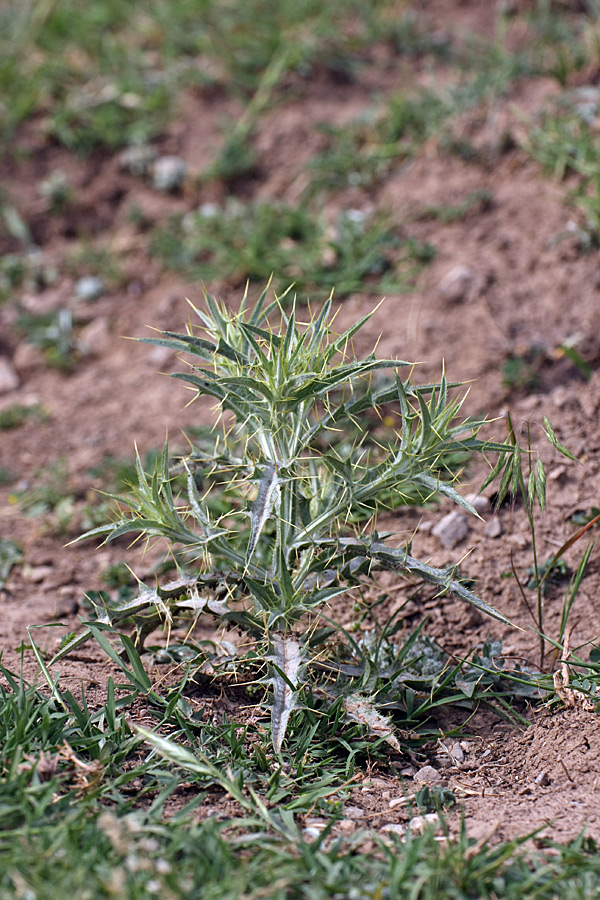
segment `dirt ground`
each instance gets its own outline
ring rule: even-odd
[[[562,239],[573,213],[565,204],[565,187],[549,180],[521,148],[522,116],[535,113],[560,88],[555,81],[528,78],[486,113],[472,112],[461,125],[479,154],[469,162],[427,143],[418,157],[401,164],[375,189],[352,188],[335,197],[336,208],[386,209],[417,238],[435,245],[436,255],[410,294],[390,295],[357,340],[357,352],[368,351],[381,335],[378,354],[420,362],[418,380],[436,378],[444,364],[450,379],[471,383],[466,409],[496,418],[488,436],[503,440],[508,410],[517,425],[530,420],[537,443],[544,415],[580,462],[573,465],[549,448],[543,452],[548,472],[549,510],[538,520],[539,557],[550,557],[576,528],[570,517],[600,504],[600,264],[597,252],[581,254],[573,236]],[[219,185],[196,186],[175,197],[157,193],[148,182],[124,171],[116,156],[97,154],[81,160],[49,142],[35,119],[22,129],[17,144],[28,151],[2,160],[2,177],[10,202],[20,210],[47,260],[63,260],[82,237],[119,254],[124,273],[119,285],[91,304],[73,302],[74,278],[64,274],[53,286],[21,297],[24,309],[40,314],[70,304],[86,353],[67,375],[51,369],[17,329],[15,304],[0,306],[0,353],[18,376],[18,385],[0,395],[0,411],[16,404],[42,406],[48,415],[42,420],[31,417],[20,428],[0,432],[0,464],[16,473],[18,484],[31,483],[58,458],[66,461],[65,490],[81,501],[97,485],[89,471],[107,456],[132,456],[135,441],[141,454],[161,446],[167,431],[175,445],[186,426],[210,421],[210,403],[189,405],[182,385],[160,375],[181,365],[169,351],[122,339],[149,335],[148,327],[183,331],[189,313],[184,297],[201,305],[202,289],[163,272],[132,225],[127,211],[138,206],[150,224],[219,197]],[[586,831],[600,841],[600,718],[579,706],[532,714],[528,729],[477,717],[466,726],[461,759],[432,759],[440,777],[456,791],[470,834],[512,837],[546,825],[543,834],[564,840]],[[476,591],[523,629],[506,628],[448,597],[422,608],[414,601],[405,611],[413,626],[428,612],[427,631],[458,657],[469,652],[489,634],[502,638],[505,655],[537,662],[537,636],[510,569],[523,573],[531,563],[530,539],[522,509],[501,508],[496,529],[474,520],[465,539],[449,551],[430,533],[447,509],[398,513],[393,528],[414,537],[414,553],[439,565],[463,559],[461,573],[477,580]],[[76,630],[83,592],[100,587],[100,574],[109,563],[126,560],[142,579],[154,561],[123,545],[95,550],[90,544],[65,546],[79,531],[77,515],[63,534],[54,532],[43,518],[28,518],[13,498],[15,484],[0,486],[0,534],[21,543],[25,554],[1,592],[0,644],[4,664],[15,668],[28,626],[36,626],[35,640],[52,651],[66,630]],[[319,123],[348,120],[369,104],[375,89],[398,88],[412,78],[426,85],[434,76],[416,60],[409,69],[370,74],[368,84],[311,82],[302,96],[267,115],[259,133],[260,176],[242,186],[246,197],[294,200],[301,189],[305,161],[320,145]],[[220,98],[196,92],[183,97],[180,112],[157,146],[186,160],[192,172],[203,170],[219,140]],[[413,789],[410,771],[405,778],[371,778],[353,791],[355,822],[382,828],[402,819],[392,800]],[[600,558],[595,548],[571,616],[571,647],[600,641]],[[59,665],[64,683],[83,683],[94,702],[111,670],[92,644]],[[421,5],[433,22],[443,19],[445,29],[488,29],[487,3],[440,2]],[[76,197],[64,214],[49,216],[36,185],[58,167],[67,171]],[[536,387],[503,386],[502,368],[509,356],[522,357],[535,352]],[[431,205],[456,205],[478,190],[488,198],[457,221],[445,223],[423,213]],[[340,329],[373,307],[374,297],[358,294],[342,301],[338,321]],[[547,597],[546,631],[557,636],[565,585],[554,587]],[[559,348],[571,339],[592,369],[589,381]],[[208,285],[212,292],[234,302],[241,292],[223,274],[222,283]],[[460,266],[465,274],[460,291],[447,290],[447,275]],[[580,541],[565,554],[571,570],[576,569],[584,546]],[[477,490],[484,470],[473,471],[463,493]],[[31,677],[36,669],[26,653],[26,670]],[[63,628],[39,628],[59,621]]]

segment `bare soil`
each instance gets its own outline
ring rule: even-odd
[[[576,529],[570,516],[600,504],[600,267],[597,252],[582,255],[573,236],[558,241],[573,214],[565,205],[565,187],[549,181],[521,148],[522,114],[533,114],[561,88],[552,80],[530,79],[517,83],[490,111],[470,113],[461,126],[479,154],[468,162],[429,143],[416,158],[399,165],[377,189],[350,189],[324,205],[327,214],[338,208],[385,208],[417,238],[435,245],[437,253],[410,294],[390,296],[358,338],[357,352],[368,351],[380,336],[378,353],[421,363],[416,376],[424,381],[437,377],[443,364],[451,380],[470,382],[467,411],[497,417],[489,437],[505,438],[507,410],[517,425],[530,420],[535,441],[546,414],[560,439],[581,459],[577,466],[547,448],[549,508],[539,522],[539,557],[550,557]],[[0,162],[7,196],[25,217],[35,239],[49,260],[63,261],[83,237],[119,254],[123,272],[119,285],[91,304],[73,303],[73,279],[64,274],[56,285],[21,298],[27,311],[44,312],[70,304],[87,351],[68,375],[52,370],[18,330],[14,304],[0,306],[1,352],[18,373],[19,386],[0,396],[0,411],[16,404],[41,404],[48,416],[0,433],[0,464],[16,473],[18,482],[32,483],[59,457],[67,463],[65,491],[82,500],[96,485],[89,471],[107,456],[132,456],[135,441],[141,454],[161,446],[167,432],[175,445],[186,426],[210,421],[210,403],[189,405],[183,387],[156,373],[173,371],[179,364],[170,352],[122,339],[148,335],[147,327],[183,331],[189,313],[184,297],[202,303],[202,288],[161,271],[127,214],[136,205],[149,223],[220,197],[223,187],[213,183],[172,196],[157,193],[148,182],[124,172],[116,157],[99,154],[80,160],[48,141],[35,120],[23,128],[16,145],[22,151]],[[531,713],[529,728],[510,726],[485,716],[468,723],[463,760],[444,767],[435,753],[431,761],[458,796],[469,832],[480,838],[497,822],[496,836],[511,837],[545,826],[544,834],[564,841],[583,829],[600,841],[600,719],[581,706]],[[463,558],[461,573],[477,579],[476,592],[523,629],[506,628],[447,596],[432,603],[412,600],[405,611],[408,629],[428,613],[427,632],[458,657],[470,652],[490,634],[502,638],[505,655],[537,663],[537,638],[511,569],[523,574],[531,562],[531,544],[523,509],[504,507],[497,514],[502,528],[496,538],[486,535],[483,522],[473,521],[467,538],[452,550],[445,549],[422,521],[437,522],[447,509],[399,512],[392,521],[400,536],[414,534],[415,553],[440,565]],[[65,534],[56,533],[43,518],[27,518],[13,499],[15,484],[0,487],[0,534],[20,541],[25,554],[1,592],[0,644],[6,666],[18,666],[20,645],[33,625],[36,642],[52,651],[66,630],[77,630],[80,599],[87,590],[101,588],[100,573],[112,562],[127,561],[142,578],[154,559],[122,544],[95,551],[90,545],[65,546],[80,530],[77,515]],[[266,116],[259,133],[260,177],[240,187],[245,196],[295,200],[302,187],[306,160],[320,145],[319,123],[345,122],[370,103],[373,93],[443,78],[445,72],[421,70],[418,60],[369,72],[367,83],[334,84],[317,80],[307,84],[302,95]],[[220,98],[196,92],[182,98],[180,115],[159,143],[159,153],[178,153],[196,173],[205,167],[219,142]],[[415,789],[409,773],[406,777],[374,776],[355,788],[353,802],[357,823],[380,827],[403,819],[391,800]],[[571,618],[571,647],[600,641],[600,558],[595,548]],[[64,683],[82,683],[91,698],[100,697],[111,667],[90,643],[78,655],[59,664]],[[439,2],[422,3],[425,14],[448,29],[488,31],[488,2]],[[75,197],[63,214],[50,215],[36,185],[57,167],[68,173]],[[537,352],[538,384],[529,389],[502,386],[502,368],[509,355],[524,356]],[[458,220],[446,224],[423,213],[431,205],[456,205],[478,190],[490,197]],[[373,307],[373,297],[356,294],[342,301],[338,321],[340,329]],[[546,602],[546,633],[557,636],[565,585],[552,587]],[[469,269],[468,286],[453,300],[443,291],[444,277],[458,265]],[[587,381],[559,347],[573,337],[594,372]],[[211,291],[235,303],[240,293],[223,272],[223,283],[210,285]],[[576,570],[584,544],[578,541],[565,555],[571,569]],[[478,489],[484,469],[470,472],[466,493]],[[24,669],[32,677],[36,666],[26,652]],[[59,621],[61,628],[39,628]]]

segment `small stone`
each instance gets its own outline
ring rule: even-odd
[[[534,780],[536,784],[542,786],[546,786],[550,784],[551,780],[546,770],[542,770],[536,777]]]
[[[550,481],[557,481],[567,472],[567,466],[561,465],[556,467],[549,471],[547,478]]]
[[[406,804],[406,798],[402,797],[397,797],[390,800],[388,805],[391,810],[395,808]]]
[[[168,347],[155,346],[150,351],[146,357],[152,366],[161,367],[171,364],[174,357],[174,352]]]
[[[344,810],[347,818],[355,819],[363,817],[365,813],[363,809],[356,806],[348,806]]]
[[[450,750],[450,755],[455,763],[462,763],[464,760],[464,753],[460,743],[456,741],[452,746]]]
[[[519,403],[520,409],[524,412],[530,412],[534,410],[540,405],[540,399],[536,394],[532,394],[527,397],[524,397]]]
[[[166,192],[174,192],[181,188],[187,175],[187,163],[182,159],[176,156],[163,156],[156,160],[153,167],[153,181],[154,187],[158,190]]]
[[[450,549],[454,548],[460,542],[465,539],[468,533],[468,521],[466,515],[458,510],[454,510],[442,518],[432,530],[432,534],[438,538],[445,548]]]
[[[0,357],[0,394],[7,394],[17,389],[21,383],[12,363],[6,357]]]
[[[65,595],[59,599],[56,605],[56,618],[63,618],[77,615],[80,609],[80,604],[73,596]]]
[[[418,526],[418,531],[421,533],[430,533],[433,529],[435,523],[431,520],[423,520]]]
[[[489,519],[484,528],[484,532],[485,536],[494,539],[499,537],[502,535],[503,531],[501,520],[499,516],[495,515]]]
[[[441,824],[440,819],[437,813],[428,814],[416,816],[408,822],[408,827],[412,833],[422,834],[428,826],[438,828]]]
[[[468,494],[465,498],[473,507],[480,516],[483,516],[489,513],[491,505],[488,497],[480,494]]]
[[[458,265],[453,268],[443,277],[438,286],[438,290],[444,299],[451,303],[457,303],[463,301],[471,289],[474,279],[474,275],[471,269],[462,265]]]
[[[417,771],[414,766],[409,766],[402,769],[399,773],[404,777],[409,778],[413,778]]]
[[[74,288],[75,295],[77,299],[86,302],[92,302],[100,298],[105,291],[105,285],[102,279],[96,276],[84,276],[77,281]]]
[[[395,835],[401,838],[404,838],[406,833],[406,827],[399,823],[390,823],[385,825],[380,829],[381,833],[386,834]]]
[[[572,392],[567,389],[564,385],[560,385],[553,390],[550,396],[553,403],[559,409],[565,406],[572,398]]]
[[[536,787],[534,783],[529,783],[518,790],[518,795],[522,796],[534,793]]]
[[[421,784],[425,784],[434,785],[442,783],[442,776],[439,771],[430,765],[426,765],[417,771],[414,776],[414,781]]]
[[[350,819],[342,819],[337,823],[337,827],[342,833],[346,834],[350,834],[356,830],[356,823]]]
[[[45,580],[53,572],[53,568],[50,566],[36,566],[34,567],[26,567],[23,574],[24,574],[26,578],[34,583],[39,583]]]

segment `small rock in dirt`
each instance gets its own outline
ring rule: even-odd
[[[350,834],[356,830],[356,823],[350,819],[342,819],[337,823],[337,827],[342,833],[346,834]]]
[[[423,520],[418,526],[418,531],[421,533],[430,533],[433,528],[435,523],[431,520]]]
[[[105,285],[103,280],[96,276],[84,276],[77,281],[74,288],[74,292],[77,299],[86,302],[92,302],[100,298],[105,291]]]
[[[457,510],[455,510],[443,517],[432,530],[432,534],[438,538],[445,548],[450,549],[454,548],[460,542],[465,539],[468,533],[468,521],[465,514]]]
[[[153,366],[162,367],[170,364],[174,357],[174,353],[170,348],[157,346],[152,348],[148,354],[147,359]]]
[[[465,498],[474,508],[479,515],[482,516],[490,512],[490,501],[488,497],[480,494],[468,494]]]
[[[550,481],[557,481],[567,472],[567,467],[563,465],[554,468],[548,473],[547,478]]]
[[[551,392],[551,399],[555,406],[560,409],[566,405],[572,399],[574,399],[573,392],[568,390],[564,385],[560,385]]]
[[[34,583],[39,583],[43,581],[51,574],[54,572],[53,567],[49,566],[37,566],[33,567],[25,567],[23,574],[24,574],[26,578]]]
[[[16,371],[11,362],[7,359],[3,357],[0,357],[0,394],[4,394],[9,393],[15,390],[19,387],[20,381]]]
[[[417,771],[414,776],[414,781],[418,783],[433,785],[437,785],[441,783],[443,779],[441,773],[431,765],[426,765]]]
[[[464,753],[460,743],[459,742],[455,742],[450,749],[450,755],[452,759],[455,763],[462,763],[464,760]]]
[[[438,827],[442,824],[437,813],[428,814],[416,816],[408,822],[408,827],[412,833],[422,834],[427,827]]]
[[[156,160],[153,167],[153,185],[158,190],[166,192],[174,192],[181,188],[187,175],[187,163],[179,157],[175,156],[163,156]]]
[[[546,786],[552,782],[546,770],[542,770],[536,777],[534,780],[537,785]]]
[[[56,605],[56,618],[63,618],[77,615],[80,609],[80,604],[76,598],[66,596],[59,599]]]
[[[413,778],[416,773],[416,768],[412,766],[404,767],[400,772],[401,775],[406,778]]]
[[[526,413],[532,411],[538,407],[540,403],[540,399],[536,394],[532,394],[527,397],[525,397],[519,402],[519,406],[520,410]]]
[[[364,811],[362,808],[355,806],[347,806],[344,811],[347,818],[355,819],[360,818],[364,816]]]
[[[499,516],[493,516],[486,524],[484,528],[484,532],[485,536],[493,539],[497,538],[501,536],[503,531],[502,524]]]
[[[382,834],[395,835],[402,838],[405,837],[406,831],[406,827],[400,823],[390,823],[383,826],[380,830]]]
[[[533,782],[524,786],[518,790],[517,795],[522,796],[530,794],[534,792],[536,786]]]
[[[471,289],[474,279],[474,275],[471,269],[462,265],[458,265],[451,269],[441,280],[438,287],[440,293],[444,299],[452,303],[457,303],[463,301]]]

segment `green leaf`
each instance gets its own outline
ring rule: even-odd
[[[545,434],[547,439],[559,452],[567,458],[577,463],[577,458],[557,439],[552,425],[548,419],[544,416]]]
[[[22,557],[22,552],[18,544],[13,539],[0,539],[0,590],[4,587],[11,571],[13,567],[21,561]]]

